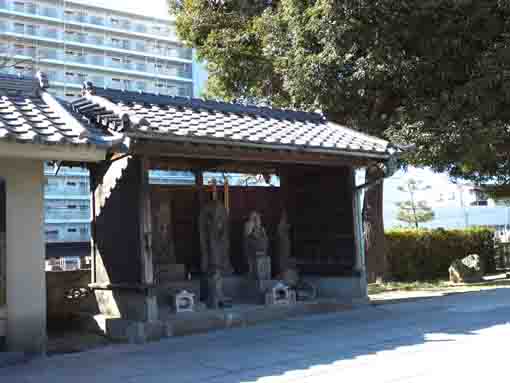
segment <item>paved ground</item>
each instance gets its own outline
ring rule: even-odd
[[[505,382],[508,368],[508,342],[510,338],[510,289],[495,290],[441,297],[407,303],[366,307],[342,313],[301,318],[277,322],[267,325],[172,339],[143,346],[119,345],[78,354],[61,355],[19,366],[0,369],[0,382],[49,383],[115,382],[130,383],[204,382],[217,383],[259,382],[270,383],[292,382],[301,383],[329,382],[428,383],[453,381],[472,382],[490,381],[493,377]]]

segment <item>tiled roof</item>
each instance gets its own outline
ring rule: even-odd
[[[58,100],[44,90],[37,78],[25,78],[7,75],[0,75],[0,140],[9,140],[24,143],[55,144],[98,144],[102,145],[112,142],[121,137],[103,133],[99,136],[82,124],[67,108],[64,102]]]
[[[388,142],[327,121],[321,114],[309,113],[194,99],[106,89],[97,89],[89,88],[82,97],[72,102],[73,110],[97,122],[104,127],[124,132],[129,136],[160,140],[217,143],[242,146],[247,145],[269,149],[294,149],[304,151],[322,151],[334,154],[357,154],[382,157],[387,157]]]

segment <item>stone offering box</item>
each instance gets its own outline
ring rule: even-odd
[[[296,296],[294,291],[288,286],[282,282],[278,282],[268,290],[265,295],[265,305],[287,305],[296,303]]]
[[[195,311],[195,294],[191,293],[186,290],[182,290],[173,294],[173,306],[175,313],[187,312],[191,312]]]

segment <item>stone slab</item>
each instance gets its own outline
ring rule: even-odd
[[[28,362],[29,359],[25,353],[21,352],[0,352],[0,368],[2,368]]]
[[[177,336],[223,329],[238,327],[242,327],[309,314],[328,313],[349,309],[351,307],[348,303],[332,300],[321,300],[313,302],[301,302],[290,305],[272,305],[268,306],[258,305],[237,305],[230,309],[222,310],[208,310],[204,312],[182,313],[178,315],[170,316],[166,321],[173,330],[173,334]]]

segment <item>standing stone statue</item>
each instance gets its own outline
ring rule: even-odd
[[[211,201],[203,207],[199,217],[200,244],[201,246],[201,271],[206,275],[207,281],[207,293],[208,297],[207,301],[210,308],[217,308],[221,306],[225,300],[223,289],[223,275],[232,272],[232,268],[229,257],[229,235],[228,214],[223,204],[219,201]]]
[[[283,211],[280,221],[277,228],[277,250],[279,274],[278,279],[283,280],[288,286],[295,286],[298,282],[299,278],[296,267],[296,263],[291,257],[290,225],[288,222],[286,211]]]
[[[265,230],[262,224],[260,215],[255,211],[250,213],[249,218],[244,227],[244,252],[248,262],[250,275],[257,281],[271,279],[271,260],[268,254],[268,238]]]

